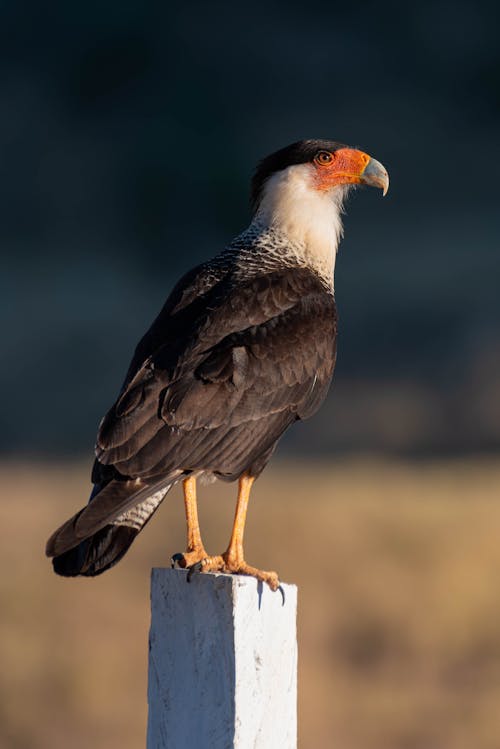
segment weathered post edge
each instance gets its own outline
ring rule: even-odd
[[[147,749],[248,749],[297,749],[297,641],[296,634],[297,588],[293,585],[282,585],[283,595],[249,577],[218,574],[197,574],[188,585],[186,571],[155,567],[151,580],[151,625],[149,639],[149,664]]]

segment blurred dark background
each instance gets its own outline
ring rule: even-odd
[[[1,390],[3,394],[1,448],[6,454],[45,455],[90,453],[98,421],[114,398],[135,343],[159,309],[177,277],[195,263],[219,251],[248,221],[248,181],[258,158],[301,137],[329,137],[361,147],[388,166],[392,187],[386,200],[373,190],[352,196],[335,277],[341,321],[340,353],[334,390],[320,416],[289,435],[281,452],[374,451],[418,455],[491,451],[500,446],[500,265],[498,207],[498,166],[500,155],[500,53],[496,2],[344,3],[255,2],[250,4],[200,3],[6,3],[0,9],[0,161],[0,241],[2,249],[1,295],[3,304]]]

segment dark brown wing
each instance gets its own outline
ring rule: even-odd
[[[208,470],[224,477],[234,478],[272,446],[290,423],[313,413],[324,398],[333,372],[335,357],[336,319],[334,299],[316,275],[306,269],[294,268],[245,279],[229,273],[203,283],[199,273],[194,279],[198,293],[179,287],[139,346],[121,395],[103,421],[98,435],[97,458],[102,466],[112,466],[123,476],[142,479],[161,477],[180,471]]]
[[[97,575],[117,562],[159,505],[169,486],[187,471],[208,471],[231,481],[247,470],[258,476],[283,431],[296,419],[309,417],[319,406],[328,388],[335,362],[336,318],[334,299],[314,274],[304,269],[290,269],[242,279],[234,265],[220,261],[195,269],[177,285],[156,321],[138,345],[119,398],[103,421],[98,434],[93,480],[96,485],[88,506],[69,519],[48,541],[47,550],[59,575]]]

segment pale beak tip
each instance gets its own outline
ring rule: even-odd
[[[368,185],[381,188],[385,197],[389,189],[389,176],[387,171],[383,165],[375,159],[371,158],[364,170],[361,176],[361,182]]]

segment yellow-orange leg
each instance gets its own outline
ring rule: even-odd
[[[198,515],[196,487],[196,477],[190,476],[183,481],[184,502],[187,527],[187,551],[183,554],[177,554],[172,557],[173,562],[184,568],[189,567],[206,558],[207,556],[201,537]]]
[[[273,591],[279,589],[279,579],[276,572],[260,570],[247,564],[244,559],[243,548],[243,539],[250,492],[255,479],[243,473],[239,481],[239,489],[232,532],[228,548],[221,556],[208,557],[200,562],[202,572],[221,571],[242,574],[252,576],[268,584]]]

